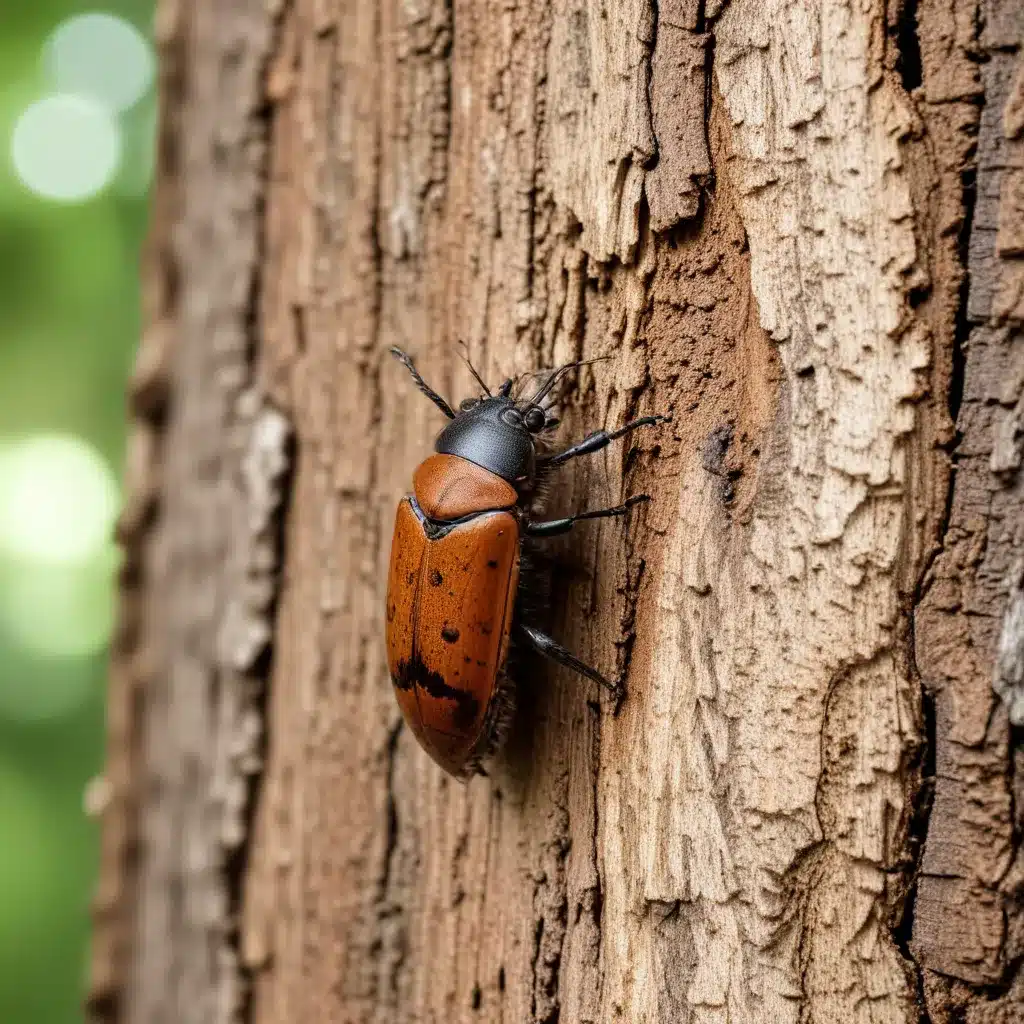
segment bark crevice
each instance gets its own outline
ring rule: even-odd
[[[904,90],[909,94],[922,85],[923,79],[923,63],[917,22],[918,16],[918,0],[903,0],[901,6],[897,23],[896,44],[898,52],[897,65]]]
[[[934,1021],[980,1020],[1018,1013],[1022,998],[1018,982],[1020,956],[1010,923],[1016,916],[1014,872],[1019,872],[1020,836],[1016,818],[1014,729],[1007,723],[1007,711],[990,693],[998,611],[1005,602],[1005,570],[1019,535],[1019,502],[1014,512],[1014,485],[995,471],[999,405],[1020,386],[1001,382],[1010,364],[1007,345],[1019,327],[1019,316],[1003,320],[997,310],[1001,287],[1015,272],[998,240],[1020,229],[1004,197],[1014,143],[1002,124],[1021,33],[1020,9],[997,2],[966,4],[958,21],[954,47],[940,37],[936,11],[931,8],[930,34],[924,49],[924,93],[934,106],[924,111],[934,133],[946,132],[945,173],[955,173],[961,216],[954,239],[961,276],[956,293],[946,398],[953,427],[944,443],[952,464],[937,543],[914,595],[914,651],[927,712],[930,700],[934,715],[933,751],[927,764],[913,831],[921,843],[908,908],[909,945],[929,1014]],[[948,147],[957,132],[957,150]]]

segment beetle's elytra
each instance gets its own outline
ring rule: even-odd
[[[544,437],[557,423],[541,404],[562,375],[580,363],[557,367],[529,399],[514,393],[516,382],[509,379],[493,395],[474,369],[470,368],[485,394],[465,400],[456,411],[422,379],[408,355],[394,347],[390,352],[406,366],[420,390],[451,420],[436,438],[435,452],[415,470],[412,492],[399,503],[392,545],[386,608],[386,645],[391,678],[403,716],[424,750],[448,773],[464,781],[496,750],[512,709],[511,684],[505,674],[510,642],[514,639],[618,694],[621,689],[522,618],[517,602],[520,585],[520,555],[523,538],[564,534],[581,520],[624,515],[630,507],[649,498],[645,495],[634,496],[621,505],[549,521],[535,521],[537,483],[551,470],[573,458],[595,452],[633,430],[665,421],[665,416],[644,416],[612,432],[601,430],[559,453],[549,453]]]

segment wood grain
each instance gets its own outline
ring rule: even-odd
[[[1020,722],[1012,722],[1013,696],[1000,677],[1001,652],[1021,645],[1020,627],[1014,626],[1024,528],[1019,442],[1024,382],[1021,342],[1024,310],[1017,308],[1022,253],[1012,240],[1024,229],[1024,215],[1013,197],[1024,161],[1015,95],[1024,85],[1024,13],[1015,4],[982,4],[978,13],[983,28],[970,44],[986,58],[969,79],[978,147],[971,160],[976,178],[968,252],[969,281],[962,330],[962,378],[959,383],[954,477],[941,550],[929,570],[915,619],[917,661],[934,716],[934,788],[916,895],[912,949],[925,971],[925,992],[933,1021],[1005,1022],[1024,1015],[1024,980],[1018,971],[1024,945],[1020,921],[1024,892],[1024,858],[1021,848]]]
[[[903,1022],[1013,1020],[1021,957],[1019,778],[1005,695],[1019,686],[1020,417],[1020,11],[1010,0],[920,0],[919,6],[815,0],[562,0],[283,0],[268,7],[163,0],[165,137],[150,283],[159,293],[139,366],[162,355],[169,404],[160,416],[139,413],[135,491],[150,514],[125,515],[136,574],[126,577],[112,711],[104,909],[98,928],[95,1015],[105,1021],[540,1023]],[[435,768],[403,724],[387,673],[382,629],[394,512],[442,419],[387,353],[404,347],[452,403],[476,391],[454,345],[461,338],[486,379],[596,355],[562,390],[563,441],[643,415],[672,412],[672,425],[564,467],[546,497],[553,516],[652,494],[627,520],[586,523],[552,545],[551,631],[629,692],[618,714],[566,671],[524,669],[509,744],[489,776],[461,788]]]

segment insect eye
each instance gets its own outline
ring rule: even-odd
[[[508,408],[501,413],[501,420],[510,426],[519,427],[523,426],[523,419],[519,411],[514,408]]]
[[[543,410],[536,406],[531,406],[526,412],[523,418],[524,425],[531,433],[535,433],[539,431],[544,427],[546,420],[545,414]]]
[[[460,411],[468,411],[470,410],[479,404],[479,399],[475,398],[466,398],[460,403],[459,407]]]

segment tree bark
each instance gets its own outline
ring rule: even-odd
[[[222,0],[162,0],[157,25],[163,72],[159,175],[146,276],[149,314],[133,391],[120,629],[113,656],[101,876],[97,897],[90,1011],[103,1022],[594,1022],[1008,1022],[1024,1016],[1024,561],[1024,10],[1018,0],[835,3],[824,0]],[[563,437],[669,410],[673,423],[565,470],[550,500],[556,514],[652,494],[627,522],[591,523],[560,546],[553,631],[629,691],[619,713],[561,669],[521,679],[515,727],[488,776],[463,787],[441,775],[402,726],[382,656],[383,593],[395,507],[440,420],[386,353],[400,344],[454,401],[473,390],[454,341],[462,338],[486,378],[600,355],[563,399]]]

